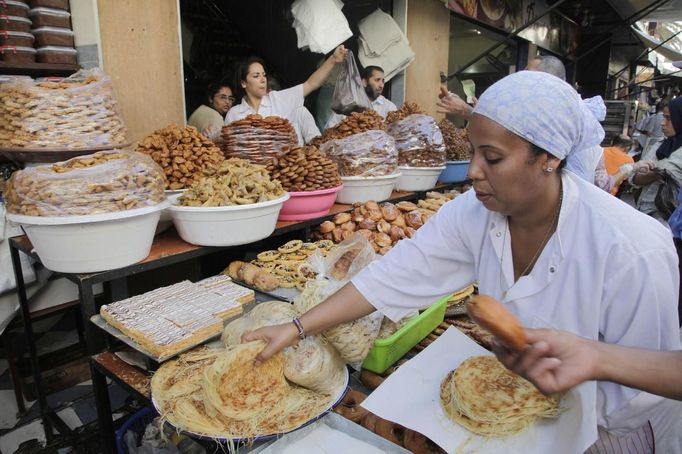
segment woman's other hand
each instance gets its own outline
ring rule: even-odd
[[[514,353],[498,345],[494,346],[494,351],[499,360],[507,367],[530,381],[544,394],[551,394],[568,390],[585,381],[597,378],[598,352],[597,343],[563,331],[539,330],[526,329],[529,346],[521,352]]]
[[[264,340],[267,344],[263,350],[256,358],[255,365],[257,366],[264,362],[271,357],[285,348],[296,343],[298,339],[298,331],[293,322],[284,324],[272,326],[268,326],[246,333],[242,337],[242,342],[248,342],[258,340]]]
[[[345,59],[348,53],[348,51],[343,44],[337,47],[331,57],[334,63],[337,64],[342,63]]]

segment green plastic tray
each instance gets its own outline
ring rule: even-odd
[[[377,339],[361,367],[376,373],[382,373],[433,331],[444,319],[445,312],[450,294],[440,299],[389,337],[384,339]]]

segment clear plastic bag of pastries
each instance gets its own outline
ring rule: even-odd
[[[403,119],[390,124],[388,130],[389,134],[394,138],[398,155],[398,165],[416,167],[435,167],[445,165],[446,157],[446,149],[441,131],[432,116],[421,114],[412,114]]]
[[[149,157],[140,153],[117,150],[109,150],[74,158],[67,161],[27,168],[14,173],[9,181],[4,195],[8,213],[32,216],[69,216],[88,215],[121,211],[155,205],[165,199],[164,187],[165,179],[162,169]]]
[[[394,139],[384,131],[378,130],[372,130],[357,134],[340,139],[331,140],[321,145],[321,150],[327,154],[337,165],[341,176],[357,176],[368,177],[388,175],[394,173],[398,164],[398,154]]]
[[[111,80],[98,68],[87,70],[81,70],[69,77],[54,81],[45,81],[22,78],[16,78],[0,85],[0,148],[41,149],[45,148],[82,149],[105,147],[115,148],[127,143],[127,131],[119,111]]]

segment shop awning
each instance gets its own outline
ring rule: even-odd
[[[648,54],[648,60],[664,74],[679,73],[677,68],[671,62],[682,60],[682,21],[674,22],[657,23],[655,27],[650,27],[648,22],[638,22],[631,28],[646,47],[654,50]]]

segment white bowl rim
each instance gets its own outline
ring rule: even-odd
[[[441,171],[445,169],[447,165],[442,165],[444,166],[430,167],[423,167],[405,166],[401,166],[397,167],[401,170],[401,173],[403,170],[408,171],[413,171],[413,170],[417,171],[421,170],[428,171]]]
[[[389,175],[375,176],[366,177],[358,176],[349,176],[347,177],[341,176],[342,180],[354,181],[371,180],[369,181],[376,180],[382,180],[395,179],[399,178],[402,174],[401,172],[397,172]]]
[[[272,206],[286,202],[290,197],[289,193],[285,191],[284,195],[276,199],[270,200],[265,202],[261,202],[243,205],[236,205],[213,207],[188,207],[171,204],[169,208],[170,211],[183,212],[221,212],[238,211]]]
[[[467,160],[450,161],[446,161],[446,165],[449,164],[461,164],[470,163],[471,161],[470,159],[468,160]]]
[[[307,197],[316,196],[329,195],[338,192],[344,188],[343,184],[332,188],[330,188],[312,191],[289,191],[290,197]]]
[[[8,213],[6,214],[9,221],[25,225],[59,225],[76,224],[96,222],[116,220],[145,215],[151,213],[162,210],[169,207],[172,202],[165,200],[155,205],[128,210],[88,215],[68,216],[58,217],[60,216],[33,216]]]

